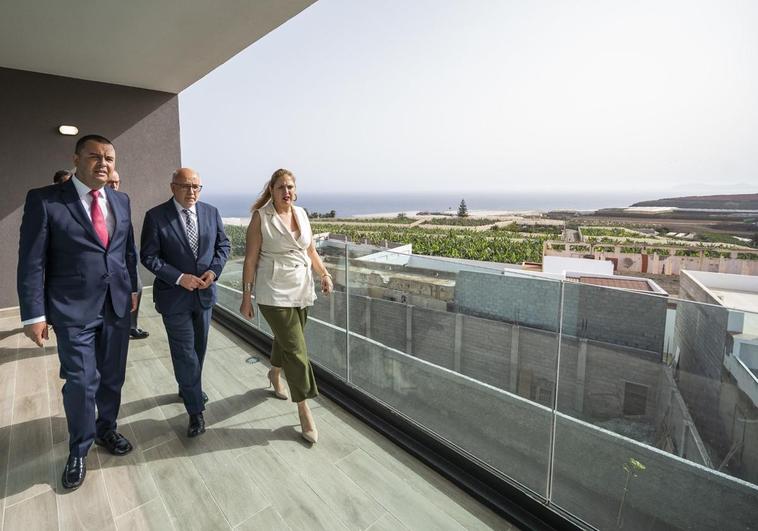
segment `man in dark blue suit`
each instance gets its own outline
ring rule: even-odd
[[[146,212],[142,233],[140,257],[143,265],[155,275],[153,295],[157,310],[162,316],[167,333],[174,371],[179,390],[189,416],[188,437],[194,437],[206,431],[203,413],[207,396],[202,390],[202,368],[205,355],[212,308],[216,301],[216,283],[229,255],[231,246],[225,232],[219,212],[215,207],[198,201],[202,187],[199,175],[193,169],[181,168],[174,172],[171,183],[172,199]]]
[[[137,260],[128,195],[104,187],[115,166],[115,150],[110,140],[98,135],[89,135],[78,139],[73,160],[77,171],[68,182],[32,190],[27,195],[20,232],[17,284],[24,333],[40,347],[48,337],[48,324],[52,325],[57,337],[61,376],[65,381],[62,391],[69,433],[69,454],[62,478],[63,488],[74,489],[81,485],[86,475],[86,456],[93,441],[116,455],[124,455],[133,449],[129,441],[115,430],[125,374],[131,312],[136,306],[137,276]]]

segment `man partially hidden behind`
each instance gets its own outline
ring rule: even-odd
[[[199,175],[191,168],[180,168],[173,173],[171,184],[172,198],[147,212],[142,230],[140,256],[143,265],[155,275],[153,295],[157,310],[162,316],[167,333],[176,380],[189,417],[187,436],[194,437],[206,431],[203,413],[208,397],[202,390],[202,370],[206,349],[212,307],[216,300],[216,281],[220,275],[230,252],[230,243],[225,233],[220,214],[215,207],[198,201],[202,187]]]
[[[73,158],[76,168],[74,176],[64,183],[31,190],[26,199],[20,233],[17,281],[22,323],[25,335],[41,347],[48,338],[48,324],[52,325],[57,337],[61,377],[66,380],[62,390],[69,435],[69,455],[62,476],[63,488],[74,489],[81,485],[86,476],[86,456],[93,441],[115,455],[125,455],[133,449],[131,443],[116,430],[125,373],[131,311],[136,307],[137,275],[137,259],[128,196],[105,186],[115,166],[115,148],[109,140],[99,135],[87,135],[77,141]]]
[[[67,181],[71,178],[71,173],[67,170],[58,170],[53,177],[53,184],[61,184]]]
[[[139,328],[138,324],[139,306],[140,308],[143,286],[141,279],[138,274],[138,284],[137,305],[135,310],[131,314],[131,318],[130,337],[134,339],[144,339],[150,336],[148,331]],[[110,178],[106,184],[114,190],[118,191],[120,187],[120,176],[118,171],[114,170]]]

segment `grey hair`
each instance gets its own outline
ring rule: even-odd
[[[187,168],[177,168],[172,174],[171,179],[172,183],[174,181],[179,173],[182,169],[189,169]],[[198,171],[192,170],[195,175],[199,178],[200,178],[200,175]]]

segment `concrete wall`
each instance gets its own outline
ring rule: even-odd
[[[721,257],[709,257],[705,255],[705,251],[699,251],[697,256],[683,256],[650,254],[632,253],[624,253],[620,251],[625,247],[645,247],[644,245],[631,243],[627,245],[598,244],[590,250],[558,250],[550,249],[547,241],[544,250],[544,256],[555,256],[581,258],[594,258],[598,260],[613,260],[617,265],[617,272],[622,273],[646,273],[664,275],[679,275],[682,270],[690,270],[748,275],[758,275],[758,252],[754,250],[738,250],[718,249],[718,252],[730,255]],[[614,247],[616,251],[595,251],[596,247]],[[684,247],[671,248],[672,254],[679,250],[692,251],[692,248]],[[647,247],[658,249],[665,248],[665,245],[651,245]],[[742,254],[752,255],[752,259],[738,258]],[[558,245],[572,245],[562,242],[554,242]]]
[[[457,312],[514,323],[551,331],[558,331],[560,312],[561,282],[519,277],[507,275],[502,276],[465,271],[461,271],[457,276],[455,288],[455,303]]]
[[[676,334],[680,348],[677,376],[678,386],[701,435],[707,446],[714,462],[718,463],[729,450],[730,442],[727,436],[730,427],[726,426],[722,420],[719,409],[722,386],[723,359],[726,352],[729,336],[727,332],[728,311],[711,298],[698,284],[685,274],[680,277],[680,298],[709,304],[711,305],[682,302],[677,303]]]
[[[663,297],[628,291],[566,282],[563,301],[563,335],[579,337],[662,353],[665,333],[665,323],[667,299]],[[501,276],[462,271],[458,274],[455,289],[455,307],[458,312],[527,326],[550,331],[558,331],[561,303],[561,282],[510,276]]]
[[[0,68],[0,113],[3,125],[0,129],[0,181],[3,191],[0,195],[0,240],[8,247],[0,256],[0,269],[11,273],[0,277],[0,308],[17,306],[16,277],[18,236],[25,196],[29,189],[51,184],[54,172],[60,169],[71,169],[76,137],[64,137],[57,132],[58,125],[77,125],[81,134],[98,133],[110,138],[115,144],[117,163],[122,182],[121,190],[131,195],[136,235],[140,232],[144,213],[147,209],[168,198],[170,193],[168,184],[172,171],[180,165],[180,149],[178,103],[177,96],[173,94]]]
[[[661,353],[663,349],[666,319],[667,297],[583,284],[565,283],[563,306],[563,324],[562,332],[566,335],[586,338]]]
[[[350,344],[363,338],[482,382],[551,408],[554,402],[558,348],[558,333],[475,316],[416,307],[412,305],[355,295],[350,296],[350,329],[353,334]],[[659,406],[662,371],[667,368],[660,361],[660,353],[647,351],[565,335],[561,342],[561,358],[558,409],[653,445],[657,439],[655,420]],[[345,327],[345,293],[337,291],[329,298],[320,297],[309,315],[332,325],[329,334],[339,334],[334,330]],[[336,371],[344,370],[345,348],[344,339],[327,341],[324,335],[322,344],[313,352],[314,359]],[[645,412],[630,419],[624,413],[625,387],[628,382],[646,387]],[[336,350],[325,348],[325,344],[336,345]]]

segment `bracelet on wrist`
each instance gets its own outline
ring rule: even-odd
[[[329,277],[331,280],[332,276],[328,271],[326,272],[325,272],[320,276],[325,277]]]
[[[251,282],[243,282],[243,293],[252,293],[254,286],[255,285]]]

